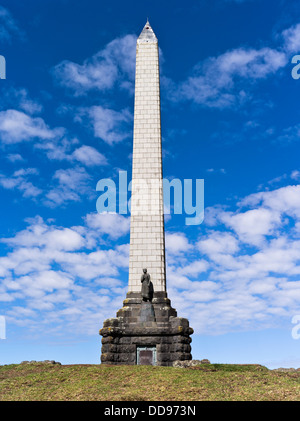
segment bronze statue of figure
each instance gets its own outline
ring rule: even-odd
[[[143,269],[143,274],[141,277],[142,288],[141,293],[144,302],[145,301],[152,301],[153,293],[153,285],[150,279],[150,274],[147,273],[147,268]]]

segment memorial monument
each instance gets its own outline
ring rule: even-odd
[[[134,123],[132,170],[132,184],[129,272],[128,292],[122,308],[118,311],[116,317],[105,320],[100,333],[102,340],[101,362],[108,364],[147,364],[163,366],[171,366],[174,360],[192,360],[190,335],[194,332],[187,319],[178,317],[175,309],[171,307],[166,288],[165,247],[163,193],[160,99],[159,59],[158,42],[148,20],[137,40],[136,57]]]

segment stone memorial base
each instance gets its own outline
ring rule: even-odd
[[[171,305],[166,292],[154,292],[153,298],[151,302],[142,300],[141,293],[129,292],[123,303],[123,307],[117,313],[117,317],[105,320],[102,328],[99,333],[103,336],[102,343],[101,363],[105,364],[122,365],[131,365],[140,364],[164,366],[172,366],[174,361],[183,361],[192,359],[190,342],[193,340],[189,337],[193,332],[187,319],[177,317],[177,312]]]

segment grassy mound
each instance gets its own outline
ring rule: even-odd
[[[36,363],[0,366],[0,401],[18,400],[87,401],[137,401],[141,400],[154,401],[195,401],[208,400],[212,401],[221,400],[243,401],[252,400],[300,400],[300,372],[288,373],[272,371],[260,365],[204,364],[189,368],[182,368],[147,366],[74,365],[64,365]]]

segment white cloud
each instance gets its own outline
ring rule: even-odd
[[[240,240],[246,243],[261,246],[267,235],[274,235],[281,222],[280,215],[276,211],[262,208],[260,209],[255,209],[249,210],[243,213],[238,213],[234,215],[227,213],[223,215],[223,220],[225,224],[236,232]]]
[[[207,63],[208,67],[215,66],[220,72],[220,77],[224,77],[226,81],[229,76],[231,82],[232,77],[239,76],[244,78],[259,79],[267,77],[270,74],[275,72],[286,64],[286,59],[283,53],[277,51],[269,48],[263,48],[258,50],[239,48],[225,53],[217,58],[210,59],[210,63]]]
[[[42,296],[44,292],[51,292],[55,289],[63,289],[72,287],[73,279],[69,275],[65,273],[60,271],[49,270],[47,271],[41,271],[37,273],[32,274],[29,276],[24,276],[19,278],[19,283],[22,288],[26,289],[28,288],[27,294],[32,297],[36,297],[38,298]]]
[[[78,163],[78,162],[88,167],[97,166],[102,166],[108,164],[106,157],[96,149],[94,147],[86,145],[82,145],[78,147],[79,141],[77,138],[71,138],[63,137],[65,138],[52,140],[35,144],[36,149],[44,150],[49,160],[65,161]],[[76,147],[74,150],[74,146]]]
[[[0,39],[2,43],[7,42],[11,42],[12,38],[16,36],[22,39],[23,39],[24,35],[23,33],[18,26],[15,20],[11,14],[8,9],[7,9],[2,6],[0,6]]]
[[[61,229],[54,229],[50,231],[49,230],[45,233],[41,233],[44,234],[39,236],[34,236],[31,240],[35,241],[29,245],[33,246],[35,245],[39,246],[43,246],[47,245],[48,248],[58,250],[62,250],[69,251],[76,250],[82,247],[84,243],[84,239],[75,231],[68,228]],[[16,236],[14,244],[20,245],[20,238]],[[24,245],[28,245],[27,241]]]
[[[300,49],[300,25],[299,23],[295,25],[294,25],[287,29],[282,32],[282,36],[284,41],[284,48],[290,53],[299,53]]]
[[[53,128],[49,127],[42,118],[31,116],[21,111],[10,109],[5,111],[0,111],[0,141],[5,144],[13,144],[25,141],[31,141],[35,140],[34,147],[35,149],[44,151],[50,160],[56,160],[60,161],[65,160],[71,162],[78,162],[87,166],[106,165],[107,163],[106,157],[93,147],[85,145],[78,146],[79,142],[78,138],[69,138],[65,135],[66,131],[63,127]],[[7,158],[12,162],[24,160],[20,154],[9,154]],[[107,136],[109,137],[112,133],[108,133],[115,123],[111,122],[111,125],[108,121],[107,126]],[[117,118],[120,114],[116,113]],[[124,120],[126,119],[124,112]],[[34,106],[30,105],[31,109]]]
[[[39,113],[44,109],[41,103],[36,100],[31,99],[29,95],[28,90],[24,88],[15,88],[11,86],[10,87],[6,87],[2,89],[1,94],[0,106],[3,110],[8,109],[12,107],[15,109],[17,108],[22,111],[28,114],[33,115]]]
[[[28,168],[26,169],[22,168],[22,169],[15,171],[12,176],[6,176],[0,173],[0,185],[5,189],[11,190],[16,189],[22,192],[23,197],[30,198],[35,198],[41,194],[42,190],[33,184],[28,178],[32,175],[38,175],[38,170],[34,168]]]
[[[205,239],[201,239],[197,244],[198,247],[201,252],[209,256],[212,256],[216,254],[228,254],[232,255],[239,251],[239,246],[238,241],[234,235],[225,231],[226,232],[213,232],[208,235]]]
[[[132,90],[133,86],[135,59],[136,37],[133,35],[127,35],[121,38],[118,38],[112,41],[102,50],[90,58],[86,59],[82,65],[66,60],[60,63],[53,69],[53,73],[57,81],[62,85],[72,90],[75,95],[82,95],[93,89],[104,91],[112,88],[117,82],[120,87]]]
[[[165,235],[165,240],[167,253],[176,255],[185,252],[189,250],[191,246],[186,236],[182,233],[168,233],[168,231]]]
[[[72,158],[73,158],[79,162],[87,166],[99,166],[106,165],[107,161],[104,155],[99,152],[94,148],[90,146],[84,145],[79,148],[75,149],[73,153],[72,154]]]
[[[61,169],[57,170],[54,175],[53,178],[58,180],[58,181],[61,186],[65,186],[72,190],[76,190],[76,189],[80,190],[81,185],[85,186],[85,182],[89,177],[85,169],[81,167],[76,167],[78,168]]]
[[[166,232],[166,241],[168,259],[167,274],[168,294],[181,317],[188,317],[196,333],[217,334],[231,331],[282,326],[298,308],[300,293],[300,240],[295,228],[300,221],[300,207],[298,186],[288,186],[276,190],[256,193],[240,200],[235,211],[218,207],[212,219],[213,223],[207,229],[203,226],[201,235],[194,243],[182,232]],[[63,326],[69,329],[72,325],[76,329],[87,334],[96,331],[104,318],[111,317],[116,309],[121,307],[126,291],[127,276],[124,283],[119,272],[128,270],[129,254],[129,244],[122,244],[109,248],[110,240],[117,241],[129,233],[129,217],[113,214],[101,215],[94,213],[84,216],[83,225],[59,227],[52,222],[46,223],[40,218],[28,221],[29,226],[12,237],[2,240],[11,251],[0,258],[0,299],[9,306],[8,316],[11,323],[26,323],[34,329],[41,329],[46,321],[55,330]],[[69,174],[60,173],[61,180],[67,183]],[[290,227],[285,224],[287,215],[291,219]],[[21,306],[31,311],[22,315]]]
[[[291,216],[299,218],[300,216],[300,185],[290,185],[271,191],[260,192],[248,196],[239,202],[239,206],[252,206],[263,205],[267,209],[271,209],[274,214],[278,213],[284,213]]]
[[[296,170],[292,171],[292,172],[290,176],[293,180],[300,180],[300,171]]]
[[[61,84],[76,91],[77,96],[78,95],[82,94],[91,89],[105,90],[112,87],[117,77],[117,69],[113,63],[102,61],[99,63],[91,61],[93,62],[85,63],[81,65],[68,61],[63,61],[55,67],[55,75]]]
[[[180,314],[190,319],[190,323],[198,333],[202,332],[216,334],[237,329],[269,328],[289,323],[291,317],[298,309],[298,301],[300,293],[300,253],[299,226],[300,215],[299,186],[286,186],[275,190],[256,193],[239,201],[236,212],[218,207],[211,214],[210,229],[200,237],[196,244],[201,256],[196,255],[194,246],[185,252],[185,261],[174,259],[168,267],[168,274],[169,295]],[[203,262],[203,271],[199,271],[198,280],[193,280],[193,273],[189,269],[193,262]],[[290,221],[287,225],[287,215]]]
[[[218,169],[210,168],[206,170],[207,172],[212,173],[217,173],[226,174],[226,170],[223,168]]]
[[[287,64],[287,59],[285,53],[267,47],[259,49],[244,48],[240,47],[226,52],[216,57],[211,57],[198,64],[194,69],[191,76],[177,87],[173,86],[173,98],[176,100],[191,100],[199,104],[214,108],[223,108],[232,107],[242,104],[249,96],[244,89],[247,88],[249,81],[253,82],[262,79],[276,72]]]
[[[35,149],[44,151],[49,159],[61,161],[78,162],[87,166],[107,165],[107,158],[93,147],[85,145],[78,146],[80,142],[77,138],[70,138],[66,135],[66,131],[63,127],[54,128],[50,128],[42,118],[30,115],[41,111],[42,107],[36,102],[29,99],[27,90],[23,89],[16,90],[12,88],[4,92],[6,96],[15,103],[16,102],[25,112],[14,109],[0,111],[0,140],[6,144],[12,144],[27,141],[31,141],[35,140],[34,147]],[[126,120],[126,111],[113,114],[113,110],[108,110],[106,116],[108,119],[106,129],[106,136],[111,136],[108,132],[116,126],[120,125],[121,120]],[[20,154],[10,154],[6,157],[12,162],[24,160]],[[97,127],[96,116],[93,122]],[[111,121],[115,118],[116,122]],[[110,115],[112,120],[109,120]]]
[[[283,129],[281,133],[277,138],[278,141],[285,144],[290,143],[288,142],[298,141],[300,136],[300,124],[297,124]]]
[[[28,221],[28,227],[17,233],[14,237],[1,239],[1,242],[11,249],[6,256],[0,257],[0,275],[1,279],[0,294],[0,299],[10,304],[5,313],[9,322],[25,326],[29,329],[42,332],[45,324],[50,328],[46,331],[51,335],[51,329],[55,333],[69,329],[73,326],[73,333],[78,332],[88,334],[97,332],[104,317],[110,317],[112,309],[121,303],[126,292],[124,287],[120,287],[119,271],[128,265],[128,244],[116,246],[112,249],[107,248],[102,237],[107,235],[105,226],[103,229],[98,225],[95,229],[88,225],[68,227],[59,227],[50,222],[46,224],[40,216]],[[10,303],[16,303],[14,308]],[[90,241],[91,236],[95,242]]]
[[[20,154],[16,153],[17,154],[9,154],[7,155],[7,159],[12,162],[20,162],[24,161],[24,159]]]
[[[281,38],[281,44],[276,48],[265,47],[259,48],[240,47],[232,49],[214,57],[209,57],[196,65],[187,79],[179,83],[175,83],[167,77],[162,76],[162,84],[168,92],[169,98],[174,101],[180,101],[189,100],[201,105],[212,108],[232,108],[243,105],[244,103],[252,98],[252,91],[253,83],[267,78],[284,68],[288,63],[290,59],[289,54],[292,52],[299,52],[300,46],[300,24],[296,24],[282,32],[278,38]]]
[[[206,272],[209,266],[206,260],[197,260],[183,267],[182,267],[177,270],[177,274],[178,273],[185,276],[195,277],[202,273]],[[201,285],[203,287],[202,282]]]
[[[75,117],[75,121],[82,123],[87,119],[93,130],[94,136],[99,138],[110,145],[120,142],[129,136],[131,132],[131,127],[129,126],[132,122],[132,114],[126,109],[120,111],[116,111],[112,109],[105,108],[101,106],[91,106],[93,107],[79,109]]]
[[[4,111],[0,111],[0,138],[3,143],[11,144],[26,141],[31,141],[34,139],[38,138],[43,140],[52,139],[58,136],[62,136],[63,132],[63,128],[50,129],[41,117],[31,117],[23,112],[12,109]]]
[[[47,206],[52,207],[65,204],[72,201],[79,202],[83,196],[88,196],[90,200],[96,198],[95,185],[92,186],[92,177],[83,166],[76,166],[66,169],[59,169],[55,171],[52,177],[52,183],[48,184],[47,191],[40,187],[40,181],[36,176],[33,184],[33,177],[39,174],[36,168],[22,168],[16,171],[11,175],[0,174],[0,186],[8,190],[18,190],[22,192],[23,197],[35,199],[38,196],[42,197],[41,202]],[[44,143],[35,143],[35,147],[46,151],[48,158],[52,160],[64,160],[73,163],[78,162],[88,167],[107,165],[107,161],[104,155],[99,152],[94,148],[90,146],[83,145],[77,148],[72,152],[66,152],[79,141],[74,141],[62,138],[56,148],[56,141],[47,141]],[[13,154],[7,157],[13,162],[17,162],[22,160],[21,154]]]
[[[101,232],[108,234],[112,239],[116,239],[128,233],[130,228],[130,218],[117,214],[109,213],[105,213],[101,214],[97,213],[90,213],[85,217],[85,221],[88,227]]]
[[[89,184],[91,177],[86,171],[83,167],[76,167],[75,168],[61,169],[57,170],[52,177],[57,186],[52,187],[46,195],[46,199],[44,203],[51,207],[61,205],[70,201],[74,201],[77,202],[81,200],[81,196],[90,194],[90,197],[93,197],[93,192]]]
[[[56,138],[40,142],[36,142],[34,145],[34,148],[40,150],[45,151],[46,155],[49,160],[54,160],[61,161],[65,160],[70,162],[74,161],[73,157],[71,152],[75,144],[75,148],[79,144],[79,140],[76,138],[61,137],[63,138]]]

